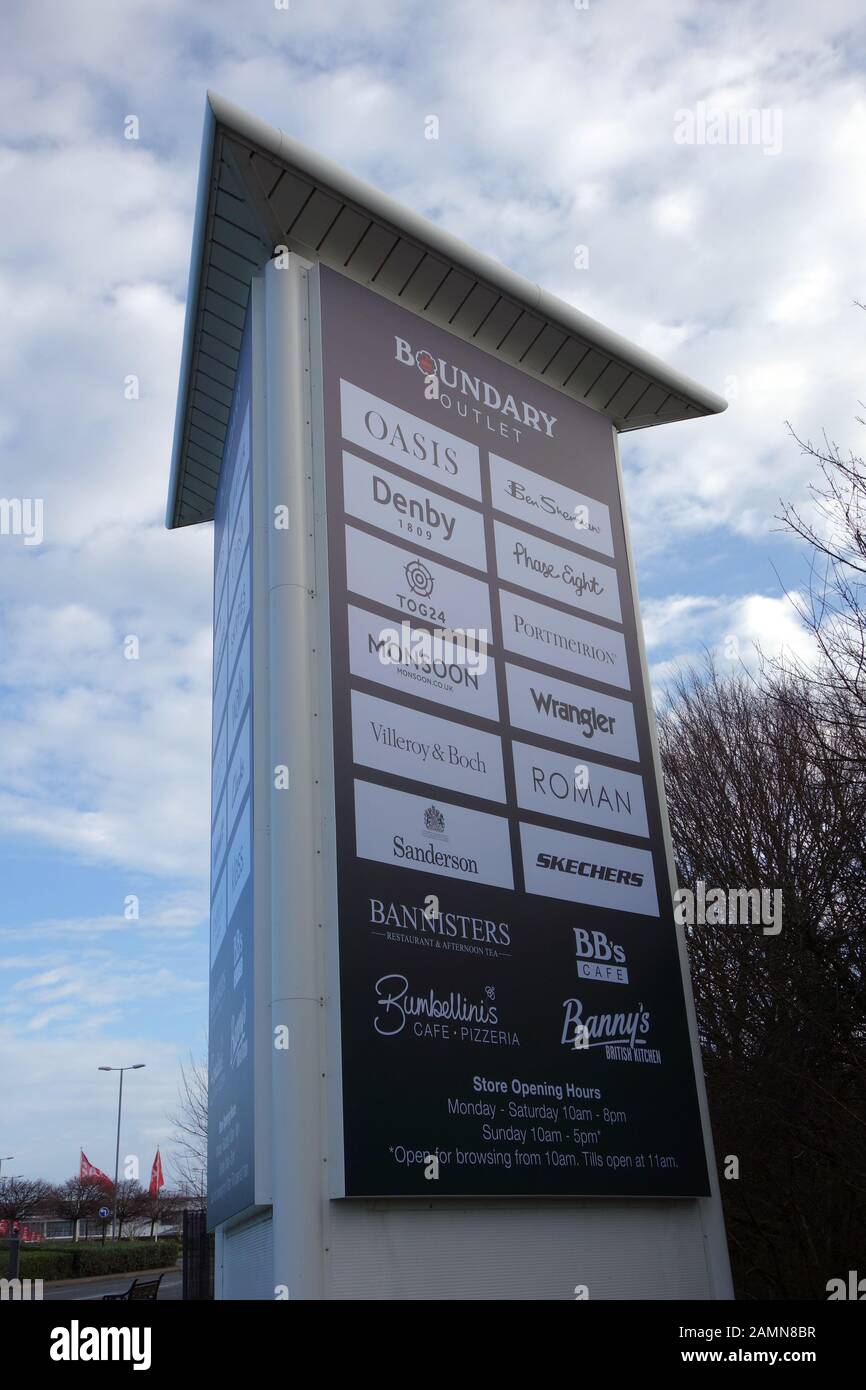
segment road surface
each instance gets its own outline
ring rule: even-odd
[[[100,1301],[104,1294],[126,1292],[134,1278],[148,1279],[161,1271],[139,1271],[124,1275],[114,1275],[46,1283],[43,1292],[44,1300],[67,1301]],[[174,1267],[163,1272],[157,1300],[180,1300],[182,1296],[182,1270]]]

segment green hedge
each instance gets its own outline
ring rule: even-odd
[[[19,1273],[21,1278],[40,1278],[47,1281],[87,1277],[106,1274],[134,1272],[138,1270],[168,1266],[176,1262],[180,1252],[180,1241],[162,1237],[158,1242],[143,1240],[124,1240],[103,1245],[96,1241],[77,1244],[38,1245],[21,1249]]]

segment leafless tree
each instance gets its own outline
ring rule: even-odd
[[[866,781],[847,759],[846,730],[822,719],[822,694],[809,679],[767,671],[760,685],[744,676],[723,680],[713,668],[681,678],[660,716],[660,741],[680,884],[782,890],[782,930],[778,936],[764,935],[760,926],[700,925],[689,931],[690,959],[719,1167],[728,1155],[738,1156],[740,1178],[722,1183],[738,1292],[741,1297],[826,1298],[826,1281],[854,1267],[866,1241],[866,1068],[863,1064],[866,944],[862,905],[866,883],[862,836],[866,818]]]
[[[54,1188],[51,1195],[52,1204],[56,1215],[62,1219],[72,1222],[74,1239],[78,1238],[79,1222],[84,1219],[95,1217],[99,1207],[106,1201],[106,1189],[104,1185],[92,1179],[75,1176],[63,1184]]]
[[[0,1219],[12,1222],[24,1222],[34,1215],[50,1195],[52,1190],[51,1185],[40,1179],[30,1179],[18,1176],[0,1177]]]
[[[175,1129],[172,1136],[174,1154],[171,1162],[179,1185],[199,1203],[206,1198],[207,1182],[208,1110],[208,1070],[206,1057],[196,1057],[191,1053],[186,1064],[182,1064],[177,1107],[168,1119]]]
[[[137,1180],[126,1179],[118,1182],[116,1198],[117,1232],[117,1239],[121,1239],[124,1225],[128,1226],[134,1231],[138,1223],[146,1216],[148,1208],[148,1193]]]

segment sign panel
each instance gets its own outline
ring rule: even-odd
[[[335,790],[344,1182],[334,1195],[699,1195],[708,1188],[611,432],[604,417],[324,266],[319,266]],[[226,783],[232,803],[232,751]]]
[[[211,1229],[251,1205],[254,1197],[253,1023],[252,751],[252,702],[251,631],[252,627],[250,345],[249,327],[243,340],[215,509],[214,665],[212,795],[213,806],[210,947],[210,994],[208,1121],[208,1221]]]

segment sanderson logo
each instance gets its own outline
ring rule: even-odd
[[[643,885],[644,875],[640,872],[614,868],[585,861],[581,861],[539,851],[536,861],[536,867],[638,888]]]
[[[394,835],[392,843],[394,859],[430,864],[433,867],[447,868],[470,875],[477,876],[479,872],[478,863],[474,858],[450,853],[435,848],[432,838],[445,840],[445,816],[434,804],[424,810],[424,832],[429,838],[426,845],[414,845],[406,841],[402,835]]]
[[[445,818],[443,814],[434,804],[424,810],[424,822],[425,830],[430,834],[439,837],[444,836],[445,826]]]
[[[445,387],[473,400],[487,410],[497,412],[552,439],[557,417],[551,416],[524,401],[518,403],[511,394],[502,395],[494,385],[457,367],[423,349],[414,350],[407,341],[395,335],[395,360],[405,365],[415,365],[426,379],[433,377]],[[456,412],[464,418],[471,412],[477,417],[481,414],[466,403],[461,410],[459,401]],[[450,398],[439,395],[439,399],[450,404]]]

